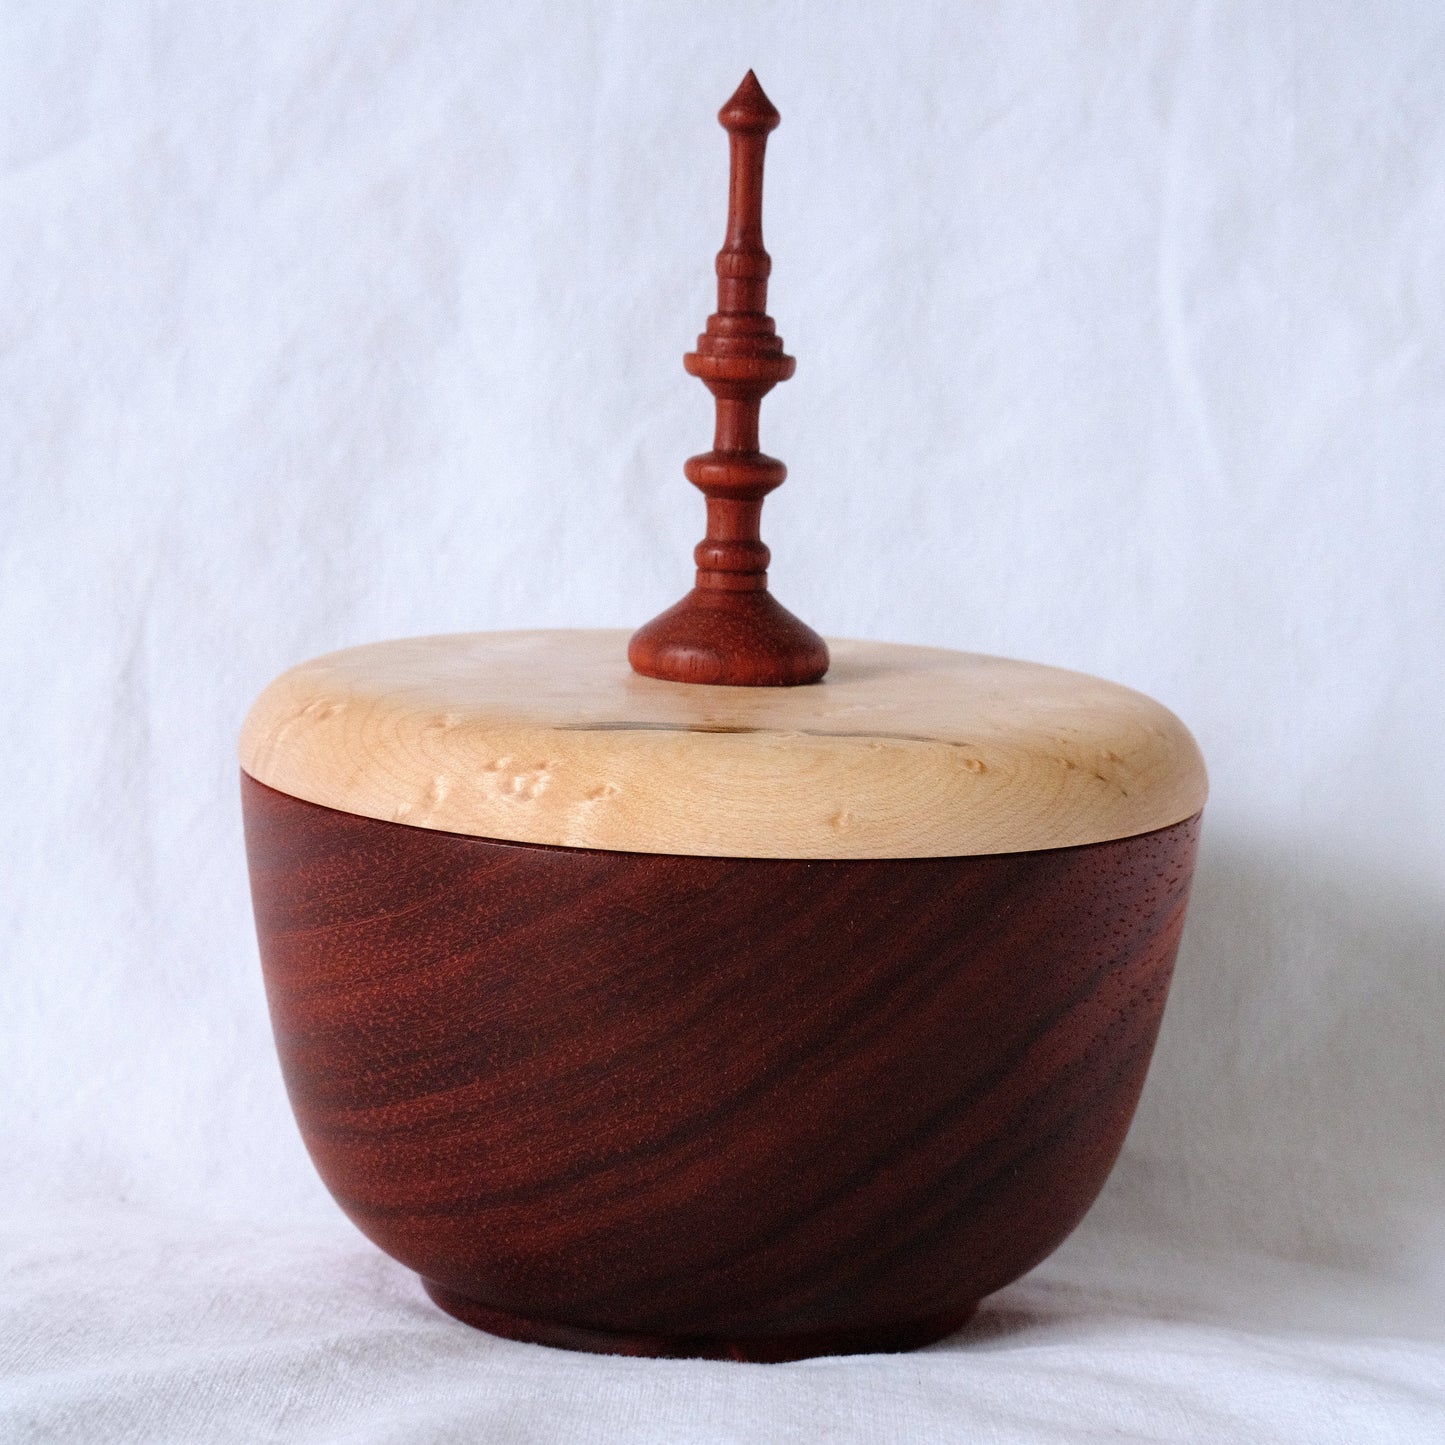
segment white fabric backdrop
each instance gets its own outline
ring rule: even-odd
[[[0,548],[5,762],[0,1137],[8,1266],[0,1313],[0,1432],[19,1439],[994,1440],[1388,1440],[1445,1438],[1445,500],[1445,9],[1408,3],[705,4],[95,4],[0,9]],[[679,363],[710,308],[727,161],[713,113],[750,65],[785,115],[768,153],[773,309],[799,372],[764,405],[764,443],[793,473],[765,513],[778,594],[822,631],[1012,654],[1099,672],[1156,694],[1194,727],[1214,778],[1193,912],[1155,1065],[1127,1151],[1097,1210],[1054,1261],[992,1302],[969,1333],[921,1355],[767,1368],[607,1361],[494,1342],[443,1319],[339,1218],[311,1171],[290,1121],[268,1035],[241,854],[233,738],[252,695],[286,664],[351,642],[435,630],[639,623],[683,591],[702,509],[679,464],[708,441],[709,399]]]

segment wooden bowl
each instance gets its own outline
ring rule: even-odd
[[[829,682],[801,690],[714,688],[662,682],[628,673],[622,633],[538,633],[426,639],[335,653],[279,678],[253,708],[242,743],[247,841],[266,986],[286,1085],[308,1149],[336,1201],[376,1245],[420,1274],[435,1302],[460,1319],[512,1338],[610,1352],[765,1360],[918,1346],[955,1330],[983,1298],[1042,1260],[1081,1219],[1118,1154],[1145,1076],[1182,927],[1205,783],[1197,749],[1178,720],[1140,695],[1074,673],[926,649],[834,642]]]

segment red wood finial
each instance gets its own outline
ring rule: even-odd
[[[817,682],[830,663],[825,643],[814,631],[779,604],[766,589],[770,552],[759,536],[762,499],[786,479],[786,466],[757,449],[760,401],[775,384],[792,376],[795,366],[766,311],[770,259],[763,246],[761,220],[764,156],[768,134],[781,119],[751,71],[718,115],[730,137],[731,164],[727,234],[717,260],[718,302],[694,351],[684,357],[685,370],[705,383],[717,402],[714,450],[689,459],[683,471],[707,498],[707,534],[695,551],[696,586],[684,599],[634,633],[628,657],[635,671],[664,680],[744,686],[783,686]]]

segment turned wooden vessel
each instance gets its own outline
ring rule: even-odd
[[[435,1302],[461,1320],[513,1338],[608,1352],[765,1360],[918,1346],[955,1330],[983,1298],[1039,1262],[1083,1217],[1118,1154],[1145,1077],[1183,921],[1206,779],[1193,738],[1165,708],[1126,688],[1060,669],[937,649],[822,639],[770,597],[757,515],[784,468],[756,450],[760,397],[793,369],[765,314],[767,259],[761,245],[762,145],[778,117],[751,74],[720,115],[732,138],[733,180],[717,310],[687,365],[717,396],[715,447],[686,468],[708,499],[694,591],[632,637],[606,630],[472,634],[377,643],[305,662],[271,683],[248,715],[240,742],[247,845],[267,992],[285,1081],[307,1148],[339,1205],[377,1246],[419,1273]]]

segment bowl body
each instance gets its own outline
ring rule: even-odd
[[[383,1250],[420,1274],[438,1303],[465,1321],[520,1339],[615,1352],[764,1359],[914,1346],[951,1332],[991,1293],[1039,1262],[1077,1224],[1103,1184],[1132,1118],[1160,1021],[1187,900],[1199,819],[1119,841],[1035,852],[934,859],[786,860],[640,854],[498,842],[354,816],[279,793],[242,774],[248,853],[268,998],[287,1089],[309,1152],[341,1208]]]

